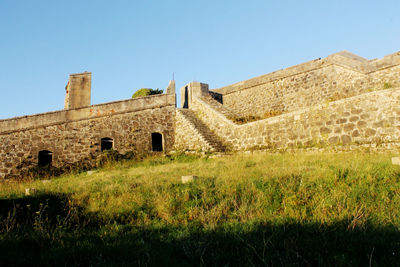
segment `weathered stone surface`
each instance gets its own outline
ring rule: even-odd
[[[354,116],[350,117],[349,121],[351,122],[355,122],[359,120],[359,117],[357,116]]]
[[[350,136],[348,135],[342,135],[341,137],[341,141],[343,144],[347,144],[351,143],[352,140]]]
[[[334,133],[341,133],[342,132],[342,128],[340,127],[335,127]]]
[[[332,132],[333,131],[329,128],[325,127],[321,127],[320,129],[320,133],[323,134],[328,134]]]
[[[365,130],[365,133],[367,137],[374,136],[376,134],[376,130],[374,129],[369,128]]]
[[[396,120],[387,120],[387,122],[379,133],[373,124],[375,121],[367,120],[359,121],[359,116],[366,118],[365,113],[371,118],[380,116],[381,118],[391,117],[397,107],[397,95],[400,95],[400,89],[391,89],[393,90],[378,91],[353,97],[332,103],[327,106],[320,105],[324,108],[313,107],[299,111],[291,112],[270,118],[240,125],[237,125],[220,114],[200,98],[195,97],[192,102],[194,110],[199,118],[217,135],[227,143],[235,150],[258,149],[259,146],[267,148],[275,148],[294,147],[301,145],[323,144],[326,141],[333,144],[340,143],[346,145],[352,144],[356,146],[365,143],[375,142],[385,140],[400,143],[400,132]],[[339,118],[335,120],[339,123],[334,126],[327,123],[333,118]],[[345,113],[358,113],[355,115],[349,115],[349,119],[340,117]],[[263,137],[262,143],[255,142],[261,134]],[[316,122],[322,122],[325,126],[320,127]],[[375,139],[370,138],[375,138],[381,134],[383,138]],[[390,139],[383,137],[390,134]],[[294,116],[299,119],[294,121]],[[352,118],[353,122],[348,122]],[[353,140],[358,143],[353,144]],[[316,141],[309,142],[311,139]],[[361,115],[357,115],[363,112],[365,112]]]
[[[167,151],[171,150],[174,144],[175,124],[175,95],[156,95],[146,97],[92,106],[85,108],[73,109],[4,120],[0,120],[0,138],[4,138],[8,141],[0,143],[0,151],[7,152],[0,157],[0,179],[8,176],[14,171],[13,176],[18,176],[18,172],[27,170],[38,165],[38,152],[44,150],[52,152],[52,166],[59,167],[74,165],[83,163],[87,166],[95,165],[96,159],[101,153],[101,139],[105,137],[113,139],[113,149],[124,155],[129,152],[140,153],[152,152],[152,133],[158,133],[162,134],[163,149]],[[65,116],[65,114],[73,112],[75,116]],[[76,119],[67,119],[72,117]]]
[[[371,88],[376,91],[383,88],[385,82],[394,88],[400,86],[398,76],[400,72],[399,62],[400,54],[395,53],[378,60],[357,60],[345,53],[337,53],[326,58],[311,61],[234,84],[213,90],[211,91],[222,95],[224,105],[241,114],[261,117],[274,111],[289,112],[316,105],[325,102],[330,102],[370,92]],[[364,112],[364,107],[354,107],[344,112],[354,115],[358,115]]]
[[[342,118],[338,120],[337,119],[336,124],[343,124],[347,122],[347,119],[346,118]]]
[[[353,123],[349,123],[343,126],[345,127],[343,128],[345,132],[352,131],[354,129],[355,125]]]
[[[367,122],[365,121],[360,121],[357,123],[357,127],[362,128],[366,127],[367,126]]]
[[[360,134],[358,130],[357,129],[353,131],[352,136],[352,137],[356,137],[360,136]]]
[[[362,109],[352,109],[351,112],[351,114],[360,114],[362,111]]]
[[[371,125],[375,128],[383,127],[384,123],[383,125],[383,121],[379,121],[372,124],[374,125]]]
[[[333,144],[337,144],[339,141],[339,137],[337,136],[332,136],[334,137],[330,137],[328,141],[329,141],[329,143]]]

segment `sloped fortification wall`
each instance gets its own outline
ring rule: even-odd
[[[37,165],[39,151],[47,150],[52,152],[53,159],[52,166],[59,167],[83,162],[87,164],[95,164],[97,156],[101,154],[101,138],[112,138],[114,142],[114,149],[123,154],[130,151],[137,152],[151,151],[152,147],[151,133],[157,132],[163,135],[164,150],[170,150],[174,144],[175,95],[155,95],[141,98],[114,102],[75,109],[58,111],[35,115],[15,118],[0,121],[0,178],[11,176],[18,176],[21,172]]]
[[[341,144],[358,146],[362,145],[374,147],[380,145],[397,150],[400,145],[400,88],[376,91],[364,94],[287,113],[274,117],[241,125],[236,124],[229,120],[198,97],[194,97],[192,108],[209,128],[235,150],[241,150],[269,148],[280,148],[323,145],[336,145]]]
[[[267,117],[271,114],[285,113],[323,103],[357,95],[379,89],[400,86],[400,52],[390,55],[378,60],[367,60],[347,52],[341,52],[323,59],[319,59],[244,81],[228,86],[212,90],[212,92],[222,94],[223,104],[240,114],[246,116]]]

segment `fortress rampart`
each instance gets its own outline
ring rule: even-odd
[[[272,114],[278,114],[297,110],[330,101],[337,100],[384,88],[400,86],[400,52],[395,53],[378,60],[367,60],[347,52],[341,52],[322,59],[318,59],[244,81],[228,86],[211,90],[211,91],[222,95],[224,105],[244,116],[256,116],[260,118],[268,117]]]
[[[151,96],[77,108],[63,110],[3,120],[0,121],[0,178],[9,177],[17,177],[21,173],[40,164],[41,151],[44,156],[44,160],[51,160],[51,165],[57,167],[74,166],[82,163],[88,166],[94,166],[102,150],[112,148],[122,154],[129,152],[140,153],[154,151],[154,133],[159,137],[157,150],[171,150],[174,143],[175,115],[175,94],[164,94]]]
[[[200,119],[206,123],[209,128],[235,150],[294,148],[302,147],[347,145],[364,146],[375,150],[377,143],[387,148],[397,150],[400,146],[400,88],[384,90],[372,92],[291,112],[270,118],[240,125],[236,124],[214,109],[198,96],[194,98],[192,109]]]
[[[372,151],[383,150],[400,151],[400,52],[376,60],[368,60],[347,52],[340,52],[323,59],[319,59],[211,91],[206,83],[192,82],[181,88],[181,109],[176,109],[175,82],[170,82],[165,94],[150,96],[95,105],[90,105],[91,74],[87,72],[78,74],[72,74],[66,87],[65,110],[0,120],[0,178],[19,177],[28,169],[45,166],[62,168],[77,165],[94,166],[104,150],[114,149],[121,154],[132,152],[136,154],[173,150],[222,151],[229,149],[236,151],[263,149],[269,150],[293,148],[330,147],[337,149],[365,148]]]

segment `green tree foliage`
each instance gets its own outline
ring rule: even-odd
[[[132,95],[132,98],[134,98],[146,96],[151,95],[162,94],[163,92],[163,90],[158,89],[146,88],[142,88],[138,90]]]

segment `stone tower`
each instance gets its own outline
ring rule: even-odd
[[[203,96],[207,96],[209,93],[209,89],[208,84],[193,81],[189,83],[180,89],[181,97],[181,107],[184,108],[190,108],[192,101],[192,95],[199,96],[197,97]]]
[[[64,109],[71,109],[89,106],[91,101],[91,72],[83,72],[85,73],[72,74],[69,76],[69,80],[66,87],[66,95]]]

